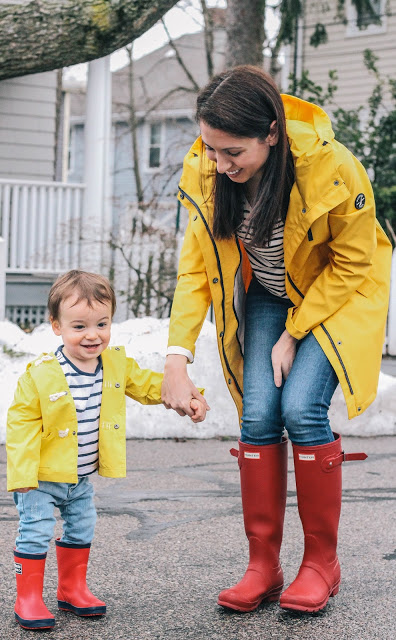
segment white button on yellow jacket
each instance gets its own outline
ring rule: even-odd
[[[28,364],[26,371],[19,380],[13,402],[8,412],[6,445],[7,451],[7,490],[12,491],[25,487],[38,487],[38,480],[55,482],[74,483],[78,482],[77,469],[78,443],[77,438],[78,425],[75,405],[61,367],[53,353],[45,354]],[[99,430],[99,475],[116,478],[126,476],[126,408],[125,395],[143,404],[160,404],[163,374],[140,368],[134,359],[126,357],[124,347],[109,347],[102,353],[103,369],[103,383]]]
[[[296,178],[291,193],[284,234],[284,256],[286,271],[286,291],[294,306],[289,311],[285,329],[299,340],[312,330],[336,372],[345,397],[349,418],[360,415],[376,397],[388,307],[390,280],[391,245],[375,217],[375,205],[371,185],[364,167],[343,145],[336,141],[328,116],[320,107],[285,94],[283,98],[287,122],[287,134],[295,165]],[[173,302],[168,346],[181,346],[194,354],[196,340],[212,301],[216,320],[218,346],[225,378],[240,415],[242,410],[243,375],[243,326],[244,298],[251,276],[250,264],[241,243],[234,237],[228,240],[215,240],[212,231],[213,209],[211,195],[216,166],[205,158],[202,142],[199,137],[186,156],[180,185],[179,198],[189,211],[189,221],[180,258],[177,286]]]

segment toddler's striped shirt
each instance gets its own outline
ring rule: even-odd
[[[98,469],[99,453],[99,424],[102,394],[103,372],[102,361],[100,357],[95,373],[87,373],[80,370],[63,354],[62,346],[57,349],[55,354],[61,366],[67,382],[76,407],[78,423],[78,476],[83,477],[93,473]]]

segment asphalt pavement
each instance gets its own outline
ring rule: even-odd
[[[18,640],[29,637],[68,640],[392,640],[395,636],[395,567],[396,563],[394,502],[396,498],[394,467],[396,456],[396,437],[342,438],[345,452],[364,451],[369,455],[367,461],[343,464],[343,503],[339,534],[339,554],[342,571],[340,594],[331,599],[324,610],[315,614],[290,613],[280,609],[278,603],[263,604],[254,612],[242,614],[223,609],[216,604],[218,592],[241,578],[246,567],[248,547],[243,528],[237,460],[229,455],[229,449],[238,445],[234,439],[188,440],[128,440],[127,445],[128,474],[126,479],[116,480],[94,477],[98,520],[89,565],[88,582],[93,592],[107,603],[107,616],[96,619],[83,619],[57,609],[56,590],[57,576],[54,542],[48,552],[44,592],[45,603],[56,616],[56,626],[50,631],[24,631],[14,621],[15,581],[12,552],[18,521],[11,494],[5,491],[5,446],[0,446],[0,589],[1,614],[0,640]],[[281,559],[287,586],[296,575],[303,552],[303,538],[297,508],[291,446],[289,452],[288,495]],[[384,358],[382,371],[396,376],[396,358]],[[58,519],[54,536],[61,535],[61,523]]]
[[[382,361],[381,370],[385,373],[389,375],[396,376],[396,356],[390,357],[392,356],[385,356],[387,357],[383,357]]]
[[[256,612],[240,614],[225,610],[216,604],[218,591],[235,583],[243,575],[247,561],[247,543],[243,529],[237,460],[228,453],[236,440],[129,440],[127,444],[128,475],[126,479],[114,480],[94,477],[98,521],[89,565],[88,582],[93,592],[107,603],[108,614],[100,619],[82,619],[57,610],[55,549],[53,542],[48,553],[44,594],[46,603],[57,619],[52,631],[24,631],[14,621],[15,581],[12,552],[18,521],[11,494],[5,492],[5,446],[0,446],[0,558],[1,640],[17,640],[31,636],[67,640],[245,640],[335,640],[392,640],[395,636],[395,522],[394,518],[396,437],[343,438],[345,451],[364,451],[369,454],[367,461],[343,464],[343,504],[339,536],[339,555],[342,568],[342,581],[339,594],[331,599],[325,610],[316,614],[289,613],[280,609],[278,603],[262,604]],[[303,539],[297,510],[291,447],[289,451],[288,496],[281,558],[287,585],[295,578],[302,555]],[[61,522],[57,520],[56,535],[61,534]]]

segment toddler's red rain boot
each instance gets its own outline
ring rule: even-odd
[[[58,539],[56,541],[56,547],[58,567],[58,587],[57,596],[59,609],[63,610],[70,611],[79,616],[97,616],[106,614],[106,606],[104,602],[95,597],[87,587],[86,579],[87,567],[91,544],[83,545],[76,545],[65,543]]]
[[[16,575],[17,597],[14,610],[16,619],[21,626],[26,629],[41,629],[50,628],[55,625],[55,621],[54,617],[47,608],[42,599],[46,553],[40,554],[30,554],[19,552],[14,549],[14,555]]]
[[[218,599],[219,605],[242,612],[248,612],[257,608],[262,601],[277,601],[283,586],[283,574],[279,561],[279,556],[282,537],[286,498],[287,476],[287,439],[283,438],[281,443],[262,446],[257,446],[239,442],[239,452],[232,448],[231,453],[238,457],[240,471],[241,491],[245,530],[249,543],[249,563],[245,574],[241,581],[234,586],[221,592]]]
[[[298,507],[304,533],[304,557],[297,577],[281,596],[280,603],[281,608],[309,612],[319,611],[325,607],[330,597],[338,594],[341,575],[336,549],[337,545],[338,529],[341,507],[342,482],[341,463],[350,460],[361,460],[367,457],[365,453],[345,454],[341,449],[341,437],[334,432],[335,441],[327,444],[316,446],[303,446],[293,445]]]

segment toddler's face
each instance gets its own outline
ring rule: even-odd
[[[112,313],[111,302],[102,303],[94,301],[90,307],[84,299],[76,303],[78,296],[72,296],[61,302],[58,320],[51,320],[52,327],[55,334],[62,336],[64,347],[63,351],[65,356],[74,364],[83,371],[91,372],[95,371],[98,357],[108,345],[110,340]]]

